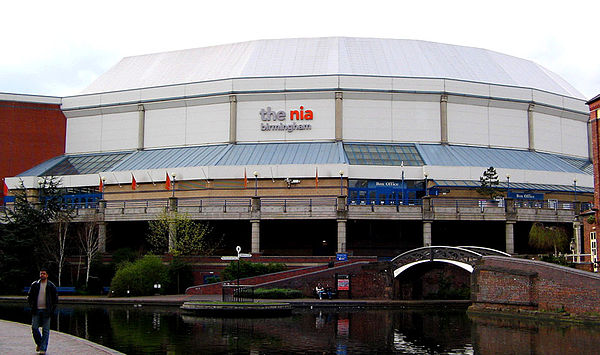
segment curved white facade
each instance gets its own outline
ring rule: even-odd
[[[267,40],[125,58],[79,95],[64,98],[62,107],[67,119],[66,154],[73,154],[235,143],[312,142],[429,143],[536,151],[587,160],[589,156],[588,117],[584,98],[564,80],[533,62],[481,49],[418,41],[345,38],[317,38],[311,39]],[[523,169],[505,169],[518,181],[570,185],[573,180],[573,172],[547,174]],[[480,167],[427,167],[441,179],[479,179]],[[385,178],[398,173],[397,167],[353,167],[347,169],[362,178]],[[582,186],[592,186],[592,175],[582,173],[577,176]],[[409,175],[421,176],[422,172],[407,171]],[[305,174],[315,174],[312,166]]]

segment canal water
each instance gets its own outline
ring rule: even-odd
[[[94,306],[60,305],[58,316],[51,324],[53,329],[93,341],[128,354],[342,354],[567,354],[596,354],[600,346],[600,326],[552,322],[543,322],[513,318],[467,315],[464,309],[423,310],[371,309],[313,309],[295,310],[292,316],[277,318],[212,318],[192,316],[170,307]],[[29,310],[21,303],[0,303],[0,318],[25,323],[30,323]]]

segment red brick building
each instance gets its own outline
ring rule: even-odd
[[[0,177],[3,185],[5,177],[15,176],[55,156],[64,154],[65,148],[66,118],[60,108],[61,98],[44,96],[0,93]],[[3,188],[0,192],[0,204],[4,201]]]
[[[598,208],[600,204],[600,126],[599,122],[600,118],[600,95],[598,95],[587,102],[590,110],[590,116],[589,120],[592,133],[592,156],[594,171],[594,210],[587,213],[583,214],[584,220],[584,232],[582,250],[582,254],[590,254],[582,259],[584,261],[591,262],[591,268],[598,273],[598,260],[597,237],[597,232],[600,231],[600,217],[598,213]]]

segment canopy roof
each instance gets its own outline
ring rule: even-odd
[[[585,100],[584,96],[556,74],[531,61],[484,49],[414,40],[335,37],[308,38],[261,40],[128,57],[124,58],[85,89],[81,94],[96,93],[235,78],[277,77],[327,75],[356,75],[453,79],[537,89]]]

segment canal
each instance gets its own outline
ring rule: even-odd
[[[600,326],[485,316],[468,316],[464,309],[423,310],[373,309],[334,309],[320,308],[295,310],[292,316],[277,318],[212,318],[192,316],[182,313],[175,307],[95,306],[60,305],[58,316],[52,323],[53,329],[93,341],[128,354],[265,354],[280,353],[313,354],[543,354],[556,353],[595,354],[600,347]],[[25,323],[30,323],[29,310],[21,303],[0,303],[0,318]]]

